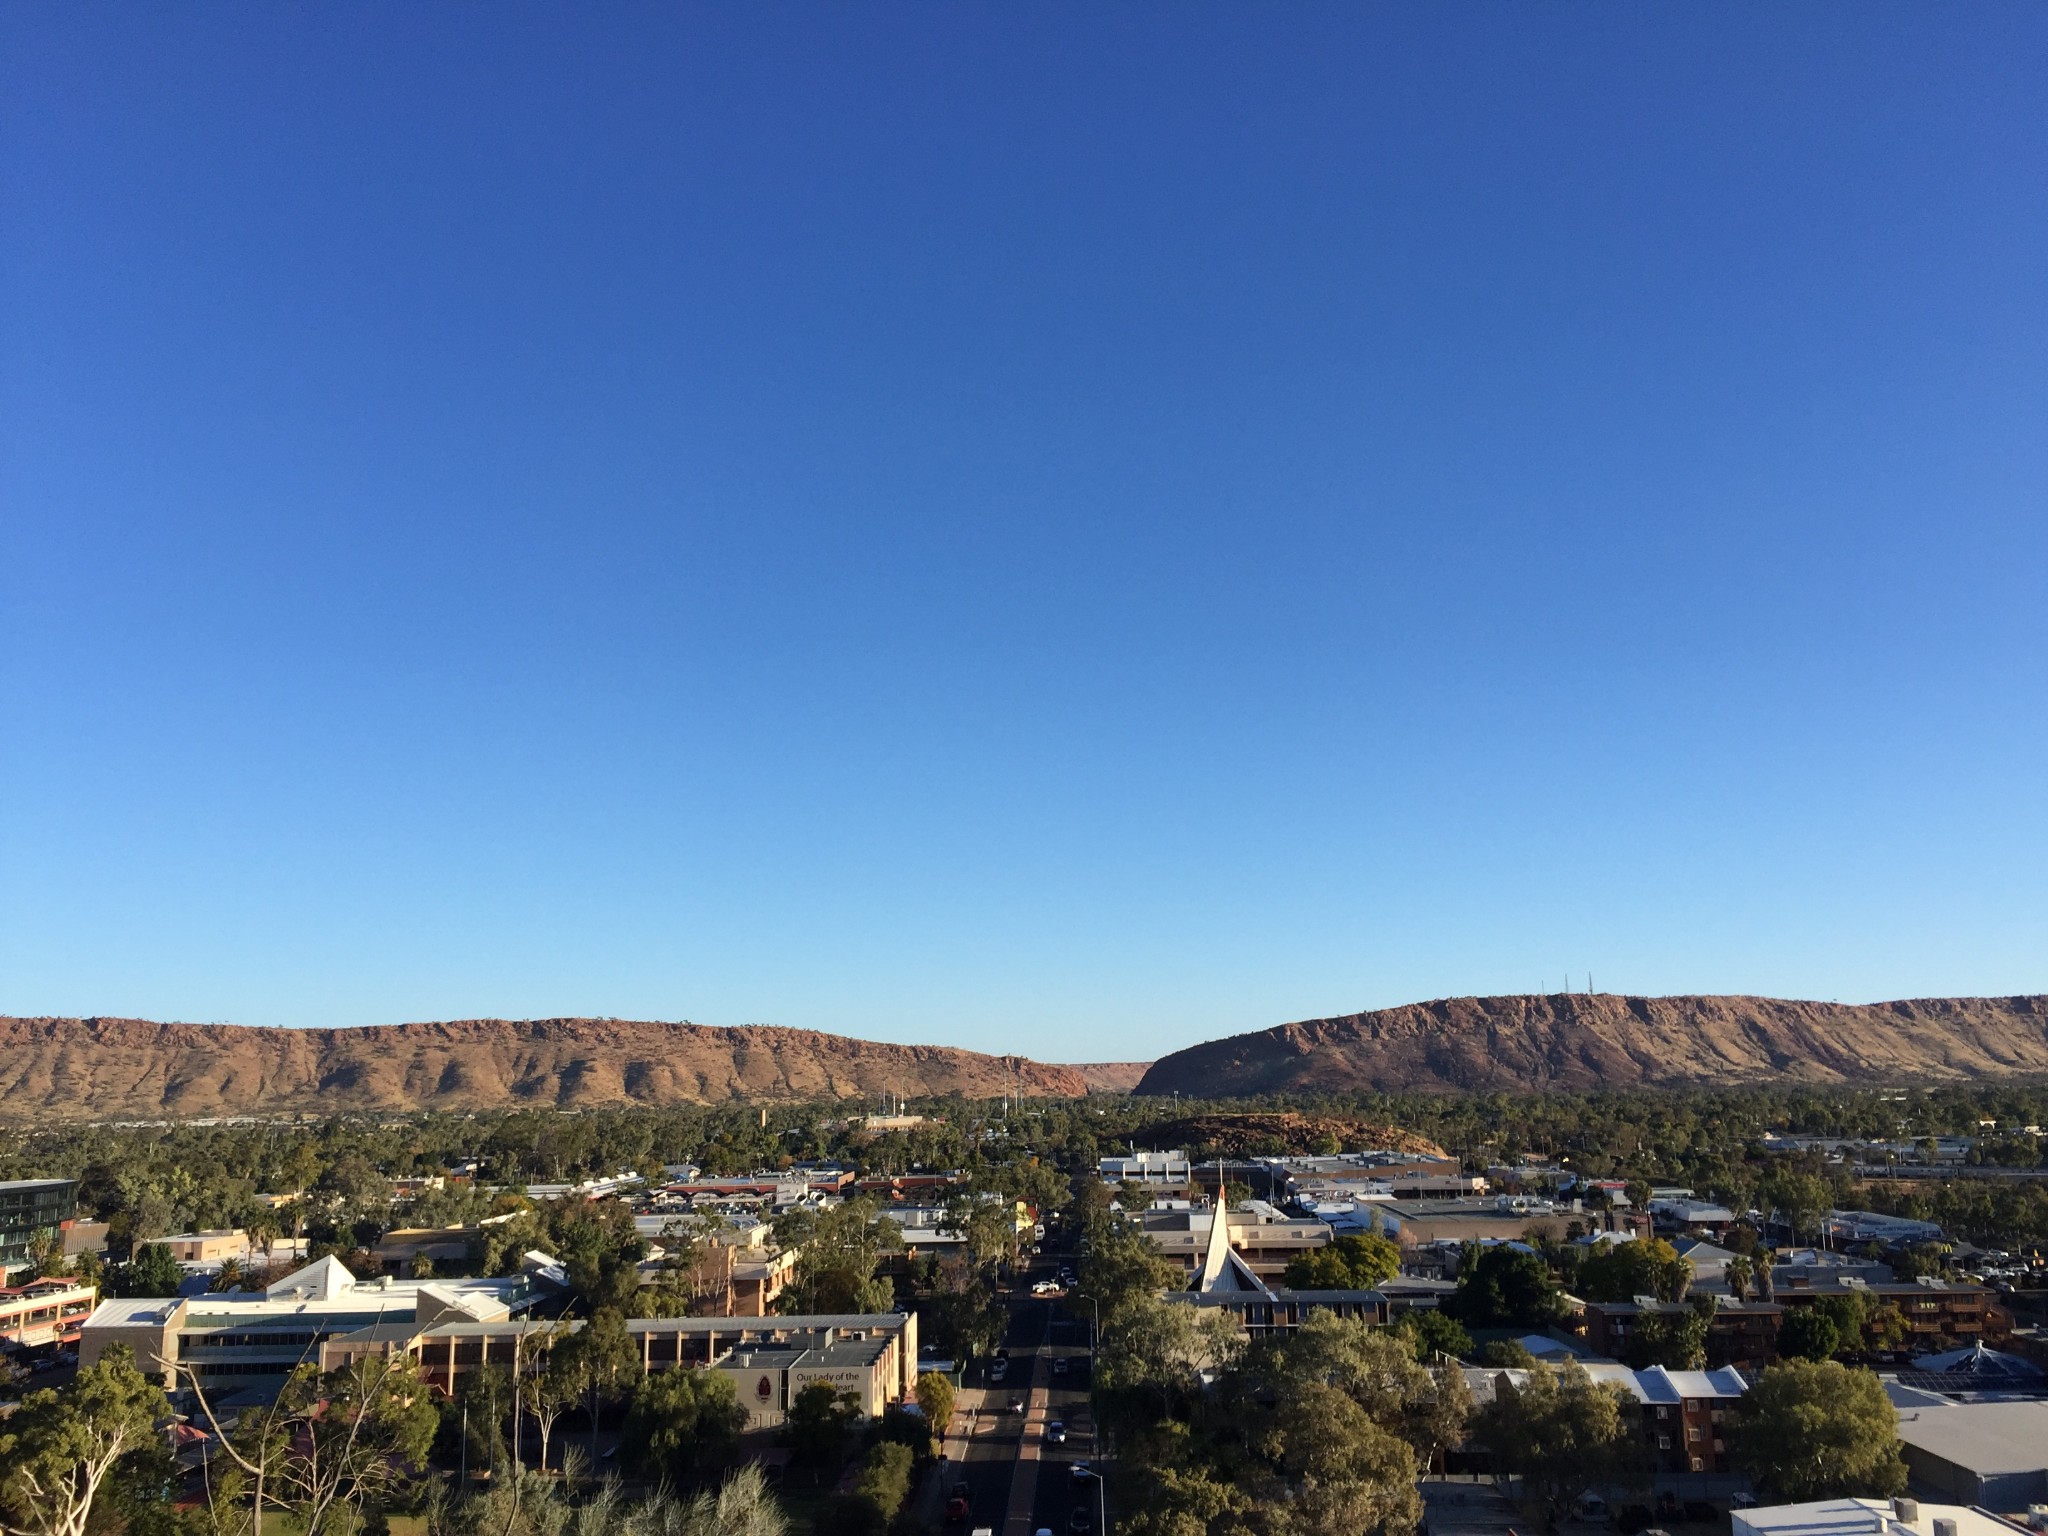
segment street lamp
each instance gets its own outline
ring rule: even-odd
[[[1098,1536],[1107,1536],[1105,1480],[1101,1472],[1092,1467],[1080,1469],[1082,1475],[1093,1480],[1096,1484],[1098,1495]]]

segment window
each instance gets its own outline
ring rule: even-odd
[[[1700,1472],[1704,1470],[1702,1458],[1696,1456],[1691,1458],[1691,1470],[1694,1472]]]

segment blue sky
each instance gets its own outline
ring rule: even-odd
[[[0,41],[0,1010],[314,1025],[563,1012],[794,1025],[1080,1060],[1141,1058],[1226,1032],[1421,998],[1576,986],[1854,998],[2048,990],[2048,12],[2036,6],[246,6],[161,7],[12,6]]]

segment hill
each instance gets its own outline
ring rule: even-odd
[[[881,1094],[990,1097],[1017,1090],[1036,1095],[1081,1095],[1089,1085],[1074,1069],[941,1047],[894,1045],[771,1026],[715,1028],[687,1024],[586,1019],[474,1020],[344,1029],[295,1029],[167,1023],[108,1018],[0,1018],[0,1116],[77,1118],[188,1116],[353,1110],[473,1110],[521,1106],[575,1108],[628,1103],[703,1103],[763,1099],[834,1099]]]
[[[1346,1150],[1387,1150],[1413,1156],[1442,1158],[1449,1155],[1441,1146],[1417,1134],[1394,1127],[1343,1116],[1314,1115],[1291,1112],[1193,1116],[1145,1127],[1132,1138],[1152,1150],[1187,1149],[1199,1158],[1214,1155],[1237,1157],[1311,1153],[1326,1150],[1332,1143]]]
[[[2048,1074],[2048,996],[1915,1000],[1856,1006],[1735,996],[1646,997],[1565,994],[1451,999],[1275,1027],[1199,1045],[1163,1057],[1147,1071],[1136,1093],[1214,1098],[1285,1092],[1528,1091],[1725,1084],[1782,1079],[1812,1082],[1914,1084],[2012,1074]]]
[[[1069,1069],[1082,1075],[1091,1092],[1114,1093],[1130,1093],[1152,1064],[1148,1062],[1107,1062],[1100,1063],[1072,1064]]]

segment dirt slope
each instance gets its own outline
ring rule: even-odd
[[[1728,996],[1645,998],[1608,995],[1557,995],[1452,999],[1292,1024],[1195,1046],[1157,1060],[1135,1091],[1209,1098],[1276,1092],[1558,1090],[1741,1082],[1785,1078],[1815,1082],[1915,1083],[2009,1074],[2048,1074],[2048,996],[1913,1000],[1860,1006]]]
[[[585,1107],[619,1103],[707,1103],[740,1099],[843,1098],[876,1094],[993,1096],[1018,1089],[1040,1095],[1083,1095],[1088,1083],[1074,1069],[947,1048],[874,1043],[803,1030],[581,1019],[482,1020],[317,1030],[156,1023],[129,1019],[0,1018],[0,1115],[78,1118],[181,1116],[340,1110],[479,1109],[519,1105]]]
[[[1068,1069],[1082,1075],[1091,1092],[1130,1093],[1152,1064],[1148,1062],[1108,1062],[1101,1063],[1072,1064]]]

